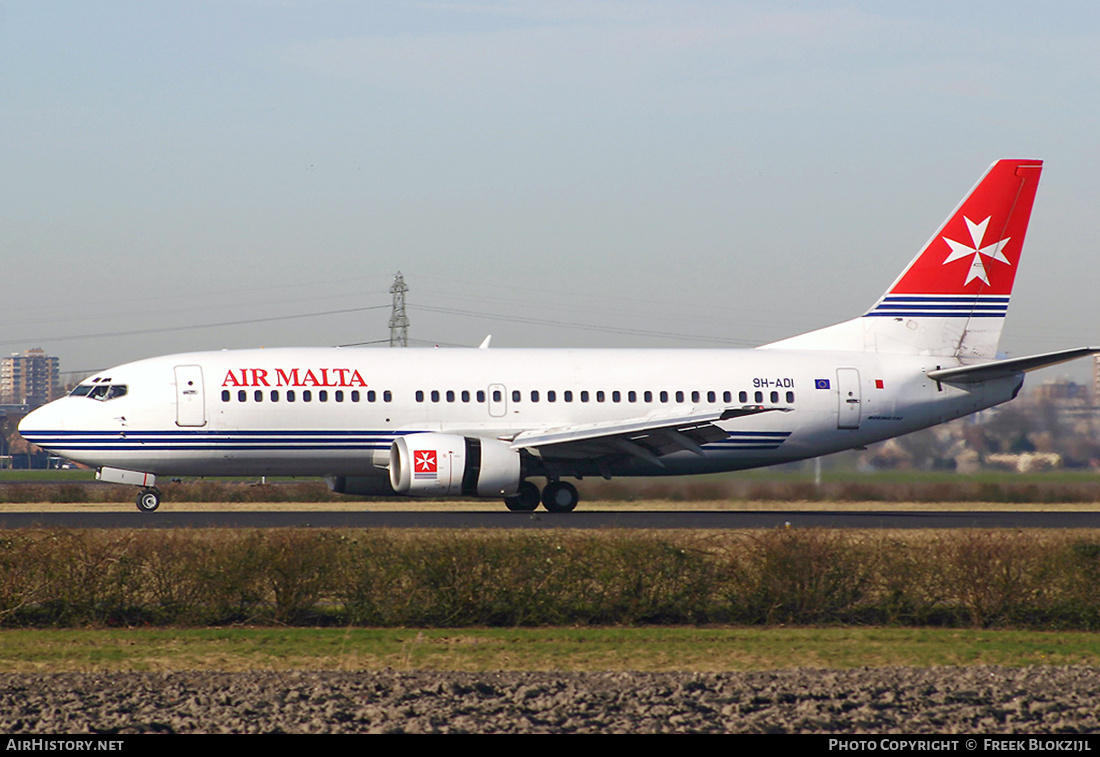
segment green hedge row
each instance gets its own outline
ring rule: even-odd
[[[301,502],[352,501],[346,496],[332,493],[322,480],[261,484],[198,479],[183,483],[167,482],[162,485],[158,482],[167,502]],[[93,482],[49,483],[24,482],[0,485],[0,502],[11,503],[108,503],[132,503],[138,491],[136,487]]]
[[[1100,533],[963,532],[885,536],[822,530],[721,533],[485,533],[301,530],[258,531],[99,531],[65,530],[0,532],[0,624],[7,627],[268,624],[448,627],[614,624],[862,624],[1100,629]]]
[[[1100,501],[1100,477],[1083,480],[1076,476],[1048,473],[1041,477],[1003,474],[992,480],[982,476],[945,476],[864,475],[824,482],[819,488],[807,479],[777,477],[762,479],[733,476],[710,476],[669,479],[587,479],[581,484],[585,501],[628,501],[667,500],[684,502],[707,501],[824,501],[1054,503],[1091,503]],[[168,502],[355,502],[358,498],[332,493],[321,480],[301,480],[262,484],[206,479],[179,482],[164,481],[160,486]],[[132,502],[136,494],[135,487],[86,482],[59,483],[27,482],[19,483],[0,483],[0,503],[37,503]]]

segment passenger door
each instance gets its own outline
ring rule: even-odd
[[[838,417],[837,428],[842,429],[856,429],[860,427],[861,419],[861,388],[859,371],[855,368],[837,368],[838,399]]]
[[[201,366],[195,365],[175,366],[177,410],[177,425],[183,427],[201,427],[206,425],[204,393]]]

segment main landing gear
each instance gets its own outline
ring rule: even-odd
[[[156,487],[148,487],[141,490],[137,497],[136,502],[138,510],[145,512],[153,512],[159,508],[161,501],[161,493]]]
[[[550,480],[540,492],[535,484],[527,481],[522,482],[516,495],[504,498],[505,503],[509,510],[515,512],[530,512],[535,510],[541,502],[543,506],[548,512],[563,513],[573,511],[579,501],[579,494],[576,488],[572,484],[556,480]]]

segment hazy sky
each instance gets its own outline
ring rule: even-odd
[[[40,346],[61,357],[63,371],[90,370],[160,353],[255,346],[344,344],[388,339],[389,287],[398,269],[407,277],[410,336],[420,344],[475,345],[492,332],[494,346],[743,346],[766,342],[860,314],[871,305],[991,162],[1004,156],[1046,160],[1002,348],[1014,355],[1100,342],[1097,289],[1100,271],[1100,4],[1093,2],[523,2],[448,2],[204,0],[147,2],[0,0],[0,354]]]

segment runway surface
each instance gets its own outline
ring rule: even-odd
[[[759,529],[788,528],[903,529],[1055,529],[1100,528],[1100,512],[922,511],[688,511],[584,511],[565,514],[492,512],[418,511],[387,512],[281,511],[214,512],[179,510],[148,514],[137,512],[0,512],[0,528],[275,528],[298,527],[337,528],[508,529]]]

